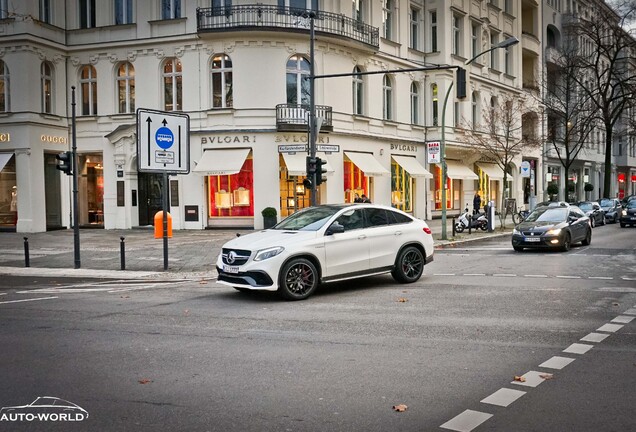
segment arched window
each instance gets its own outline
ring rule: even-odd
[[[165,61],[163,67],[164,102],[164,111],[178,111],[182,110],[182,65],[179,59],[170,58]]]
[[[117,72],[117,76],[118,108],[118,113],[131,113],[135,111],[135,72],[132,64],[128,62],[124,62],[119,65]]]
[[[411,109],[411,124],[420,124],[420,97],[419,86],[416,82],[412,82],[410,91]]]
[[[383,80],[383,118],[386,120],[391,120],[393,116],[392,108],[393,90],[392,83],[391,79],[389,75],[384,75]]]
[[[364,83],[362,75],[353,75],[352,80],[353,102],[353,113],[359,115],[364,115]],[[359,73],[363,71],[357,66],[353,68],[353,73]]]
[[[431,86],[432,108],[432,122],[433,126],[437,126],[438,124],[438,118],[439,113],[438,104],[438,87],[436,83],[432,83]]]
[[[80,70],[80,81],[81,115],[97,115],[97,75],[94,66],[90,65],[85,65]]]
[[[212,108],[227,108],[233,106],[232,75],[232,62],[229,56],[224,54],[214,55],[211,64],[212,90]]]
[[[53,78],[53,68],[50,63],[45,61],[41,66],[41,96],[42,112],[47,113],[52,113],[53,107],[53,87],[54,83]]]
[[[308,105],[310,102],[310,82],[309,78],[310,72],[310,64],[308,60],[302,56],[298,55],[294,55],[288,60],[286,70],[287,103],[292,104],[304,104]]]
[[[6,112],[10,110],[10,90],[9,69],[4,61],[0,60],[0,112]]]

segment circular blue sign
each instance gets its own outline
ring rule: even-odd
[[[157,131],[155,135],[155,140],[157,145],[161,148],[165,150],[169,148],[173,145],[174,141],[174,136],[172,132],[169,128],[165,127],[160,127]]]

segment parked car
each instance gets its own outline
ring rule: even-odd
[[[621,210],[621,215],[619,221],[621,227],[625,227],[630,224],[631,226],[636,225],[636,199],[627,201]]]
[[[636,200],[636,195],[631,195],[624,197],[621,201],[621,205],[625,206],[627,203],[627,202],[631,201]]]
[[[597,202],[587,201],[580,201],[574,204],[579,207],[590,219],[590,223],[593,228],[599,225],[605,225],[605,214],[601,207]]]
[[[556,248],[567,252],[573,243],[580,242],[584,245],[589,245],[591,241],[592,229],[588,218],[579,207],[571,205],[564,206],[543,206],[535,208],[525,220],[513,229],[512,244],[515,251],[521,251],[526,248]]]
[[[599,200],[599,204],[603,210],[605,214],[605,220],[608,224],[610,222],[614,223],[618,222],[620,215],[620,211],[622,207],[620,201],[615,198],[610,199],[608,198],[604,198]]]
[[[216,263],[219,283],[231,286],[240,291],[255,290],[277,291],[284,298],[290,300],[302,300],[312,294],[321,283],[344,280],[390,272],[396,281],[403,283],[413,283],[421,277],[425,264],[433,260],[433,239],[428,225],[423,221],[391,207],[369,204],[335,204],[306,208],[291,215],[272,228],[232,239],[224,245]]]

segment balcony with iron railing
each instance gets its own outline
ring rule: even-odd
[[[310,26],[310,20],[307,16],[308,10],[272,5],[255,4],[257,5],[238,5],[225,7],[203,8],[197,8],[197,33],[223,32],[241,30],[266,30],[279,31],[283,29],[290,31],[308,33]],[[379,29],[341,14],[318,11],[314,20],[315,33],[353,40],[369,46],[375,49],[379,48]]]
[[[310,105],[302,104],[280,104],[276,106],[276,123],[277,131],[281,132],[308,131]],[[316,105],[316,118],[322,118],[321,132],[329,132],[333,131],[332,116],[332,106]]]

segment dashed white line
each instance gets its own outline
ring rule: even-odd
[[[613,277],[609,277],[595,276],[591,276],[587,278],[589,279],[606,280],[613,280]]]
[[[5,295],[7,295],[7,293],[0,293],[0,296]]]
[[[636,306],[633,308],[631,308],[622,313],[624,314],[631,315],[636,315]]]
[[[545,275],[534,275],[530,274],[532,275],[524,275],[524,277],[533,278],[546,278],[549,276]]]
[[[52,299],[56,299],[59,298],[55,296],[56,297],[31,298],[31,299],[14,300],[10,301],[0,302],[0,304],[5,304],[14,303],[27,302]]]
[[[626,277],[621,277],[622,280],[632,281],[636,281],[636,278]]]
[[[497,391],[480,402],[499,406],[506,407],[527,393],[523,391],[504,388],[502,388]]]
[[[615,324],[606,324],[597,329],[597,331],[601,331],[606,332],[613,333],[617,331],[623,327],[623,325]]]
[[[561,370],[576,359],[570,358],[557,356],[553,356],[553,357],[538,366],[541,367]]]
[[[593,345],[582,344],[574,343],[564,350],[562,351],[568,353],[580,354],[584,354],[594,347],[593,346]]]
[[[487,276],[483,273],[467,273],[462,276]]]
[[[522,376],[526,381],[512,381],[511,384],[513,384],[530,387],[536,387],[540,384],[546,380],[540,376],[545,375],[544,372],[533,371],[529,371]]]
[[[455,276],[454,272],[453,274],[449,273],[438,273],[433,275],[434,276]]]
[[[465,410],[465,411],[442,425],[439,427],[460,432],[469,432],[471,431],[494,415],[486,413],[470,410]]]
[[[617,317],[610,321],[612,322],[624,324],[630,323],[634,318],[635,317],[629,316],[624,316],[622,315]]]
[[[609,336],[608,334],[595,333],[593,332],[580,339],[581,341],[590,342],[601,342]]]
[[[494,277],[517,277],[517,275],[515,274],[493,274]]]
[[[569,279],[581,279],[581,276],[575,276],[561,275],[557,275],[556,278]]]

